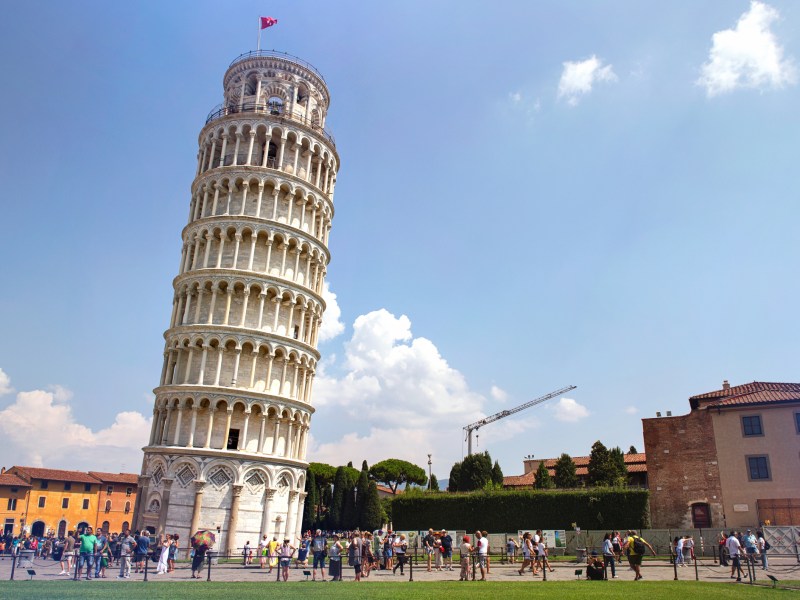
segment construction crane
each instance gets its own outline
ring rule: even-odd
[[[481,427],[522,411],[577,388],[577,386],[571,385],[552,392],[511,409],[502,411],[466,426],[463,428],[466,433],[466,439],[468,446],[468,455],[472,455],[472,434]]]

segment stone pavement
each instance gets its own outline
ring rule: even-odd
[[[276,582],[277,568],[270,572],[256,566],[244,567],[239,563],[212,564],[211,581],[253,581]],[[770,558],[770,570],[766,572],[756,567],[756,583],[767,582],[767,572],[781,581],[800,580],[800,564],[795,557]],[[489,579],[495,581],[542,581],[541,573],[534,578],[529,572],[522,576],[518,574],[519,563],[513,565],[497,563],[490,566]],[[729,568],[716,565],[710,560],[698,562],[697,573],[701,581],[731,583]],[[666,561],[645,561],[642,572],[645,581],[674,580],[674,568]],[[436,581],[459,581],[459,571],[455,565],[452,571],[427,572],[424,565],[414,567],[413,574],[414,582]],[[31,567],[36,572],[34,579],[39,580],[68,580],[67,576],[59,575],[60,569],[57,561],[36,559]],[[585,564],[581,565],[571,562],[555,562],[553,573],[547,572],[548,581],[576,580],[575,569],[582,569],[585,577]],[[179,563],[174,573],[155,575],[155,563],[151,562],[152,570],[148,566],[148,579],[154,581],[189,581],[191,572],[188,563]],[[365,582],[409,581],[409,570],[407,566],[403,575],[398,571],[394,574],[390,571],[373,571],[368,578],[361,578]],[[1,558],[0,563],[0,579],[8,581],[11,571],[11,558]],[[695,580],[695,566],[677,568],[679,580]],[[633,580],[633,571],[625,563],[617,569],[618,581]],[[293,566],[289,572],[289,581],[302,581],[306,579],[303,568],[298,569]],[[29,579],[25,566],[16,568],[15,579],[20,580]],[[343,570],[343,580],[353,582],[353,569],[345,566]],[[108,568],[107,581],[117,581],[118,568]],[[132,574],[130,580],[120,580],[121,585],[126,581],[143,580],[143,574]],[[208,571],[206,564],[203,574],[203,581]],[[322,579],[318,573],[318,580]]]

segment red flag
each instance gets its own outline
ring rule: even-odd
[[[260,28],[263,29],[273,26],[278,23],[278,20],[271,17],[263,17],[263,15],[260,19]]]

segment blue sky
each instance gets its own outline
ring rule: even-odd
[[[279,18],[261,44],[309,60],[324,74],[333,98],[328,120],[343,163],[337,182],[328,281],[332,293],[315,396],[310,459],[339,463],[399,456],[423,464],[432,451],[435,473],[442,479],[462,453],[463,425],[572,383],[574,393],[480,430],[479,450],[488,449],[508,474],[521,473],[523,455],[586,454],[594,440],[642,449],[640,419],[661,411],[686,412],[688,396],[751,380],[797,382],[798,326],[797,144],[800,7],[789,1],[725,2],[435,2],[372,3],[48,2],[6,4],[0,28],[0,51],[5,92],[0,98],[4,294],[0,298],[4,343],[0,349],[0,417],[6,465],[38,462],[54,467],[138,470],[158,378],[191,182],[196,168],[197,136],[208,112],[222,100],[221,79],[231,59],[255,47],[259,14]]]

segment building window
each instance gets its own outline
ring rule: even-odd
[[[62,509],[68,509],[69,507],[69,498],[63,498],[62,501]]]
[[[84,490],[87,492],[91,492],[91,484],[86,483],[84,486]]]
[[[124,509],[125,514],[128,514],[130,511],[131,503],[126,501]]]
[[[109,500],[107,500],[105,504],[105,512],[108,513],[111,511],[111,501]]]
[[[65,482],[64,485],[64,491],[70,491],[71,489],[71,482]]]
[[[800,412],[798,412],[794,414],[795,420],[796,430],[799,435],[800,433]]]
[[[42,480],[40,486],[42,490],[48,489],[49,482],[46,480]]]
[[[107,490],[106,491],[107,495],[111,495],[113,491],[113,486],[107,486]]]
[[[126,496],[128,496],[128,497],[132,495],[132,489],[133,488],[130,487],[126,488]]]
[[[751,481],[767,480],[771,479],[768,456],[762,455],[760,456],[747,456],[746,458],[748,466],[748,474]]]
[[[240,432],[239,429],[229,429],[229,436],[227,442],[226,449],[231,450],[237,450],[239,443],[239,436]]]
[[[16,510],[17,500],[16,498],[10,498],[8,499],[7,510],[10,511],[14,511]]]
[[[87,510],[89,507],[89,499],[84,499],[82,504],[82,508],[83,510]]]
[[[760,415],[756,415],[752,416],[744,416],[741,418],[742,422],[742,430],[744,436],[759,436],[763,435],[763,429]]]
[[[44,508],[46,503],[46,497],[44,496],[40,496],[38,499],[38,507],[40,508]]]

